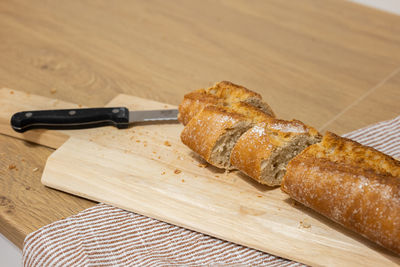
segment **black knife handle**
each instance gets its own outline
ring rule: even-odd
[[[111,125],[120,128],[127,128],[129,121],[129,110],[124,107],[114,107],[110,108],[95,108],[73,109],[27,111],[19,112],[14,114],[11,119],[11,125],[14,130],[18,132],[24,132],[28,130],[36,128],[51,129],[80,129],[104,126]]]

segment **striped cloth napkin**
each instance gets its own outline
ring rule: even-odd
[[[218,239],[196,232],[179,227],[104,204],[99,204],[75,215],[43,227],[27,236],[25,240],[23,251],[23,266],[129,266],[144,265],[148,266],[187,265],[195,266],[204,265],[284,266],[304,266],[301,264],[252,249]],[[382,122],[350,133],[345,136],[366,145],[372,146],[377,149],[396,158],[400,158],[400,116],[392,120]]]

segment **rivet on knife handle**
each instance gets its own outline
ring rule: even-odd
[[[111,125],[120,128],[127,128],[129,124],[129,110],[124,107],[115,107],[113,108],[98,108],[76,109],[46,110],[30,111],[26,111],[15,113],[11,119],[11,125],[14,130],[18,132],[24,132],[28,130],[36,128],[53,129],[79,129],[97,127]]]

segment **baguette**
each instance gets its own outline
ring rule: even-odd
[[[280,185],[283,176],[288,162],[295,156],[308,146],[320,141],[321,137],[317,130],[308,126],[301,122],[296,120],[288,121],[273,119],[254,126],[241,136],[234,147],[230,159],[231,165],[240,170],[252,178],[261,183],[270,186],[275,186]]]
[[[297,156],[288,164],[286,173],[282,181],[282,190],[294,199],[342,225],[352,230],[400,255],[400,162],[374,149],[360,144],[352,140],[340,137],[332,133],[328,132],[323,138],[322,142],[309,147]]]
[[[188,122],[181,134],[181,138],[182,142],[205,159],[208,162],[216,167],[230,169],[230,152],[239,136],[251,127],[251,121],[244,115],[234,112],[228,108],[219,106],[206,106],[203,110]]]
[[[204,108],[209,105],[222,106],[226,106],[230,107],[233,103],[244,102],[257,108],[266,114],[272,117],[276,117],[269,105],[262,101],[261,95],[250,90],[242,86],[237,85],[227,81],[222,81],[207,89],[200,89],[185,95],[183,100],[179,107],[179,112],[178,119],[184,126]]]

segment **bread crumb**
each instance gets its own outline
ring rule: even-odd
[[[142,142],[140,140],[136,140],[137,144],[138,143]]]
[[[35,168],[31,171],[35,172],[39,170],[40,169],[36,167],[37,168]]]
[[[174,173],[176,174],[180,174],[182,171],[178,169],[175,169]]]
[[[305,219],[299,222],[299,228],[311,228],[311,224]]]
[[[14,94],[14,91],[10,91],[10,94]]]
[[[54,89],[50,89],[50,93],[53,94],[54,94],[58,91],[57,90],[53,88]]]
[[[182,183],[186,181],[184,179],[180,180],[182,181]]]
[[[197,165],[202,168],[206,168],[207,166],[207,164],[206,164],[201,163]]]
[[[80,104],[78,104],[78,107],[81,108],[83,106]]]
[[[164,108],[168,108],[168,106],[166,105],[164,105]]]
[[[260,198],[263,196],[261,195],[256,196],[259,198]]]
[[[161,174],[161,175],[165,175],[166,173],[164,170]]]
[[[161,159],[161,156],[156,157],[159,159]]]
[[[9,164],[8,168],[9,170],[16,169],[16,165],[14,164]]]
[[[156,151],[151,152],[154,154],[156,154]]]
[[[165,145],[170,147],[171,145],[169,141],[165,141],[164,144]]]
[[[290,200],[290,205],[294,207],[297,205],[295,200],[291,199]]]
[[[147,143],[144,143],[144,147],[147,147]]]
[[[219,175],[215,175],[216,179],[217,178],[221,177]]]
[[[21,162],[25,162],[25,159],[21,159]]]

